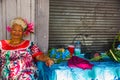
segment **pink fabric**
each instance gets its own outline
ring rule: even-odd
[[[81,68],[85,70],[86,69],[92,69],[93,65],[94,64],[92,64],[88,61],[82,58],[80,58],[76,56],[72,56],[68,61],[68,66],[71,67],[76,67]]]

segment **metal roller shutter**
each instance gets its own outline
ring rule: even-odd
[[[108,50],[111,46],[111,44],[113,41],[114,36],[117,34],[120,29],[120,1],[118,0],[50,0],[50,12],[49,31],[49,48],[56,47],[65,47],[73,42],[73,38],[74,39],[76,35],[78,37],[74,40],[80,40],[82,43],[82,50],[85,52],[90,52],[95,51],[99,52]]]

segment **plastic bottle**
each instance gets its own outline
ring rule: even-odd
[[[81,45],[80,41],[76,41],[78,42],[75,42],[75,47],[74,54],[75,56],[79,56],[80,58],[81,50]]]
[[[120,50],[120,43],[117,47],[117,50]]]

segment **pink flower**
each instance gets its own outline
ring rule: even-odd
[[[30,32],[29,31],[25,31],[24,34],[26,36],[30,34]]]
[[[6,28],[8,32],[11,32],[11,28],[12,27],[8,26]]]
[[[32,28],[34,25],[34,23],[29,23],[27,26],[30,28]]]
[[[25,23],[28,24],[28,23],[27,19],[24,19]]]
[[[28,22],[27,27],[25,30],[24,34],[25,36],[30,34],[31,33],[35,32],[33,30],[34,23],[33,25],[33,23],[29,23]]]
[[[33,28],[34,24],[33,23],[29,23],[27,26],[27,29],[28,31],[33,33]]]
[[[101,56],[100,55],[99,53],[95,53],[94,56],[95,57]]]

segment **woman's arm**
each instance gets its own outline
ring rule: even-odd
[[[32,55],[32,57],[39,61],[41,61],[45,62],[47,66],[50,66],[55,62],[51,59],[41,51],[37,45],[32,42],[30,43],[32,44],[30,48]]]
[[[54,62],[51,58],[44,54],[40,54],[42,55],[36,56],[36,60],[42,61],[46,63],[46,65],[50,67],[53,63],[54,65]]]

